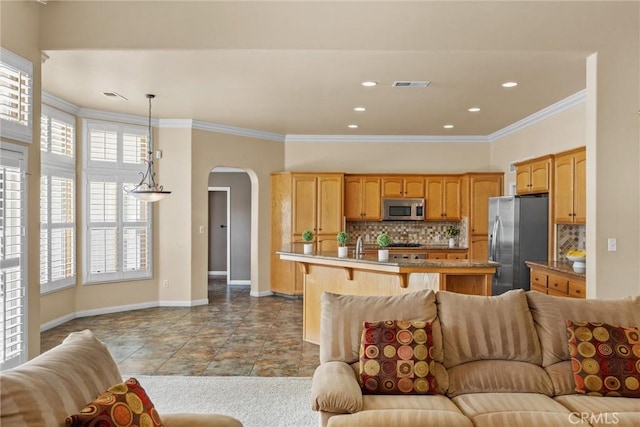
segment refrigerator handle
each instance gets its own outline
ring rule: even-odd
[[[498,257],[498,233],[500,232],[501,220],[500,216],[498,214],[494,223],[493,238],[492,243],[493,261],[497,261]],[[497,266],[495,275],[498,279],[501,275],[501,266]]]
[[[489,259],[493,261],[496,261],[496,248],[497,232],[498,226],[499,216],[496,216],[496,218],[493,224],[493,228],[491,232],[489,246]]]

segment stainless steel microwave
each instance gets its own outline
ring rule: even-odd
[[[382,200],[382,220],[425,220],[425,199],[420,198],[416,199],[404,198],[406,199],[392,198],[386,198]]]

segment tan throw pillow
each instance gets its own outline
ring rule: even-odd
[[[363,394],[435,394],[437,389],[436,380],[434,375],[435,363],[432,357],[432,332],[430,323],[421,321],[410,321],[399,320],[393,321],[364,322],[360,351],[360,378]]]
[[[139,382],[133,377],[123,383],[117,384],[111,387],[83,408],[80,413],[68,416],[65,421],[67,427],[94,426],[99,427],[116,426],[163,427],[162,422],[153,404]]]
[[[568,339],[568,346],[575,383],[575,390],[579,393],[601,396],[611,396],[640,397],[640,329],[636,328],[616,326],[605,323],[585,322],[578,322],[570,320],[566,322]]]

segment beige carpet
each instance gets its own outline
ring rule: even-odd
[[[148,394],[160,414],[176,412],[199,413],[218,413],[233,416],[242,422],[245,427],[278,427],[282,426],[315,427],[319,424],[319,415],[312,411],[310,399],[311,377],[247,377],[145,376],[136,376]]]

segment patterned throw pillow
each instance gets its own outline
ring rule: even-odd
[[[576,387],[575,392],[600,396],[611,396],[640,397],[640,328],[614,326],[606,323],[578,322],[568,320],[567,325],[567,330],[572,369]]]
[[[419,321],[407,321],[400,320],[394,321],[364,322],[360,350],[360,383],[364,394],[436,394],[436,381],[433,371],[435,364],[432,357],[432,331],[430,323]]]
[[[117,426],[162,427],[162,422],[153,404],[140,384],[135,378],[131,378],[123,383],[117,384],[98,396],[95,400],[84,407],[79,414],[68,416],[65,421],[67,427],[85,426],[106,427]]]

